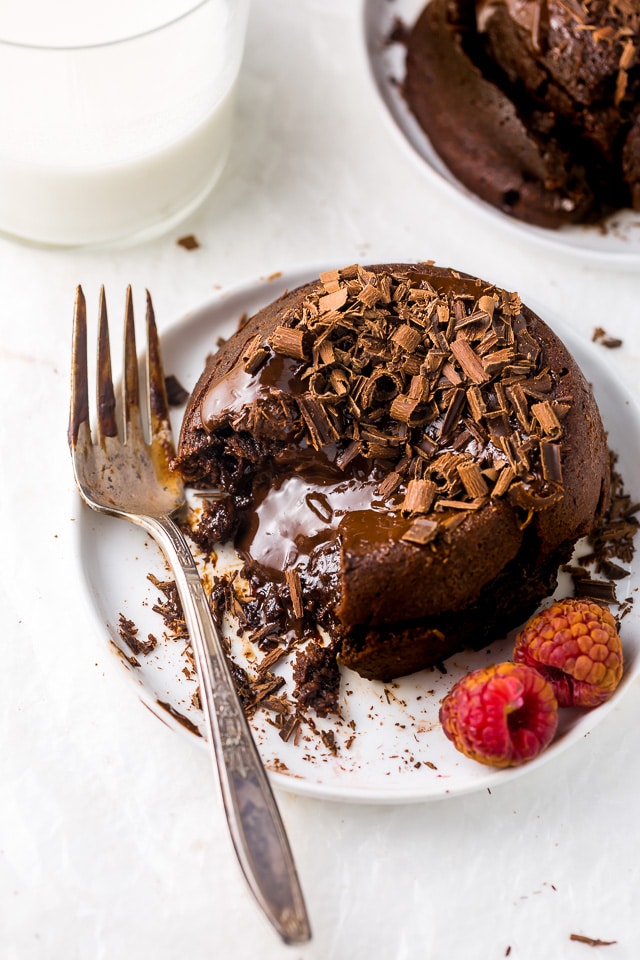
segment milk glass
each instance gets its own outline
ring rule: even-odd
[[[148,235],[169,227],[201,202],[222,173],[231,142],[235,87],[242,57],[249,0],[99,0],[1,0],[0,19],[0,231],[41,243],[64,246],[111,242]]]

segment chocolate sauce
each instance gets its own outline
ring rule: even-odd
[[[270,578],[283,581],[285,569],[292,567],[306,568],[313,553],[325,544],[337,539],[343,519],[354,513],[367,515],[373,527],[392,504],[378,495],[377,490],[381,477],[380,470],[371,467],[359,456],[344,472],[335,464],[336,447],[323,451],[312,451],[300,447],[296,460],[282,467],[276,476],[254,491],[254,501],[250,510],[246,511],[236,541],[236,547],[241,555],[259,566]]]
[[[279,392],[294,396],[303,394],[305,387],[296,376],[300,361],[274,354],[261,369],[257,376],[248,372],[240,365],[234,365],[228,373],[214,384],[204,395],[201,402],[201,418],[204,428],[210,432],[223,414],[237,414],[261,399],[268,399]]]
[[[398,514],[390,513],[383,514],[375,513],[371,510],[356,510],[344,517],[340,525],[340,534],[345,550],[350,553],[356,554],[377,550],[386,542],[398,542],[409,529],[411,521]]]

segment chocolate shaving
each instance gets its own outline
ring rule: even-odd
[[[476,462],[468,461],[458,465],[458,472],[464,488],[469,497],[473,500],[486,497],[489,493],[489,489],[480,467]]]
[[[556,484],[562,484],[561,450],[559,445],[542,439],[540,441],[540,450],[542,470],[544,479]]]
[[[452,353],[468,378],[477,383],[483,383],[489,379],[489,374],[485,369],[481,360],[475,353],[473,349],[467,340],[459,336],[449,345]]]
[[[485,503],[484,499],[480,499],[469,502],[461,500],[447,499],[439,499],[435,509],[442,510],[448,509],[466,511],[473,511],[478,509]]]
[[[412,426],[420,425],[427,422],[429,415],[429,407],[423,402],[418,399],[405,395],[394,397],[390,410],[390,414],[391,418],[408,424]]]
[[[160,614],[166,627],[175,639],[188,639],[188,633],[177,588],[175,581],[161,581],[149,572],[148,578],[163,595],[165,599],[157,601],[152,607],[153,611]]]
[[[259,370],[271,355],[271,350],[264,344],[261,336],[256,335],[249,343],[242,357],[243,366],[246,372],[253,375]]]
[[[302,593],[299,573],[294,568],[288,568],[285,572],[286,582],[289,587],[294,614],[299,619],[304,616],[304,609],[302,599]]]
[[[402,513],[428,513],[433,503],[436,493],[436,485],[432,481],[424,479],[411,479],[407,485],[405,497],[401,507]]]
[[[308,394],[298,398],[298,407],[307,427],[312,445],[318,449],[339,439],[339,433],[329,417],[324,405]]]
[[[515,477],[515,471],[509,466],[505,466],[501,471],[492,490],[492,496],[499,498],[505,494],[508,490]]]
[[[391,471],[386,476],[382,482],[378,485],[378,495],[383,499],[388,500],[395,491],[399,488],[402,483],[402,475],[396,471]]]
[[[332,293],[326,295],[319,298],[318,303],[318,308],[321,314],[339,310],[347,302],[348,293],[347,289],[343,287]]]
[[[421,517],[414,520],[408,530],[402,535],[401,540],[420,545],[425,545],[433,540],[436,536],[438,531],[439,525],[436,521]]]
[[[308,331],[300,328],[293,328],[280,325],[276,327],[269,338],[269,343],[274,352],[277,354],[299,360],[306,360],[309,354],[309,336]]]
[[[552,439],[559,439],[562,435],[562,428],[553,407],[549,401],[543,401],[532,405],[531,412],[540,425],[544,434],[548,436]]]
[[[286,655],[288,651],[286,647],[280,646],[275,646],[270,652],[266,654],[260,662],[257,669],[257,677],[261,679],[270,672],[271,668],[280,662]]]
[[[288,742],[299,727],[301,722],[300,716],[296,714],[293,714],[287,717],[280,730],[279,735],[283,741]]]
[[[392,336],[392,341],[397,345],[401,347],[408,353],[413,353],[421,342],[422,338],[421,332],[417,329],[407,324],[403,324],[396,329]]]
[[[150,633],[147,640],[143,640],[138,636],[139,630],[133,621],[125,617],[121,612],[119,618],[118,633],[121,639],[129,648],[134,655],[147,655],[153,651],[157,645],[157,639]]]
[[[601,601],[610,604],[615,604],[617,600],[615,586],[613,582],[594,579],[590,577],[575,577],[574,575],[573,580],[575,595],[578,597],[585,597]]]
[[[458,423],[466,397],[466,391],[462,388],[455,388],[451,393],[444,419],[439,432],[442,439],[446,438]]]
[[[509,499],[511,503],[527,511],[537,511],[547,509],[551,506],[559,501],[563,496],[561,488],[555,486],[550,484],[547,493],[536,493],[524,483],[519,481],[512,484],[509,489]]]

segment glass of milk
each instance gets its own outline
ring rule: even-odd
[[[152,235],[177,222],[202,201],[220,175],[229,152],[234,108],[234,91],[242,57],[249,0],[55,0],[1,0],[0,11],[0,231],[25,239],[60,246],[108,243]]]

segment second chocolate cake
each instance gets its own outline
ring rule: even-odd
[[[249,319],[210,359],[191,396],[184,419],[175,466],[189,484],[216,488],[194,534],[211,551],[218,541],[233,541],[245,564],[245,573],[268,613],[269,597],[287,610],[287,628],[322,625],[334,639],[341,663],[369,678],[388,679],[440,663],[463,646],[481,647],[520,622],[555,586],[558,565],[569,559],[576,540],[589,532],[608,499],[609,460],[604,432],[592,391],[568,351],[551,330],[513,294],[454,271],[420,263],[349,267],[322,274],[317,280],[288,293]]]
[[[545,227],[596,221],[623,207],[640,209],[640,6],[636,0],[429,0],[409,33],[403,90],[408,106],[453,175],[480,198],[516,218]]]

